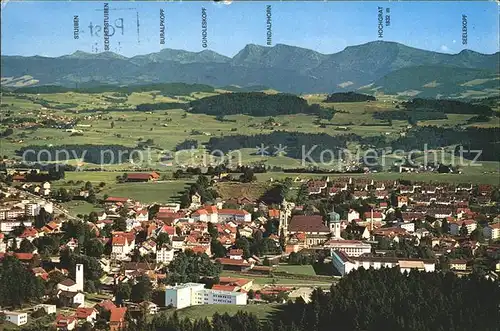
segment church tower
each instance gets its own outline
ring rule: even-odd
[[[341,239],[341,227],[340,214],[339,214],[334,211],[334,207],[333,206],[332,211],[333,212],[328,213],[328,225],[333,239]]]
[[[79,291],[83,291],[84,283],[84,271],[83,264],[76,264],[75,278],[76,286],[76,290]]]
[[[294,203],[287,202],[286,199],[283,199],[280,210],[279,227],[279,232],[280,234],[282,229],[286,237],[288,234],[288,222],[291,217],[291,213],[293,208],[295,207]]]

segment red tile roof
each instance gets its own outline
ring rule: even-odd
[[[89,317],[96,310],[93,308],[78,307],[76,311],[76,317],[79,319],[85,319]]]
[[[220,258],[216,259],[216,261],[223,265],[245,266],[249,266],[250,265],[246,260],[240,259],[223,258]]]
[[[119,307],[115,308],[112,308],[110,311],[110,322],[120,322],[124,321],[127,308],[125,307]]]
[[[153,176],[153,174],[151,173],[127,173],[126,178],[128,179],[145,180],[156,179],[159,177],[157,176]]]
[[[216,284],[212,286],[212,290],[228,291],[232,292],[237,290],[238,288],[238,286],[230,285],[226,285]]]
[[[126,202],[130,200],[129,198],[119,197],[109,197],[104,201],[109,202]]]
[[[103,301],[96,305],[97,306],[101,307],[106,310],[109,311],[114,308],[116,308],[116,306],[112,301],[108,300],[103,300]]]
[[[289,226],[289,231],[296,232],[330,232],[329,228],[325,225],[323,221],[322,216],[316,215],[311,216],[301,215],[296,215],[292,217]]]

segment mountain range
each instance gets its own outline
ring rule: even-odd
[[[359,89],[367,93],[383,92],[393,94],[409,93],[434,96],[439,95],[454,96],[469,92],[485,93],[498,90],[500,53],[483,54],[466,49],[457,54],[446,54],[409,47],[395,42],[374,41],[365,44],[347,47],[338,53],[324,54],[308,49],[281,44],[270,47],[249,44],[231,58],[209,50],[198,52],[170,49],[165,49],[159,52],[127,58],[116,53],[106,52],[96,54],[79,51],[72,54],[54,58],[37,56],[1,56],[2,85],[14,84],[17,77],[31,77],[28,84],[45,85],[60,85],[69,87],[88,82],[122,85],[177,82],[206,84],[218,87],[232,85],[244,87],[261,85],[284,92],[299,93],[326,93]]]

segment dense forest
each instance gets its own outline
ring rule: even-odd
[[[204,98],[190,102],[190,107],[189,112],[194,113],[200,113],[217,116],[218,115],[228,115],[243,114],[253,116],[271,116],[302,113],[305,114],[319,115],[321,108],[317,105],[308,105],[306,100],[294,95],[288,94],[268,94],[261,92],[249,92],[247,93],[228,93]]]
[[[104,165],[130,162],[130,160],[139,157],[138,153],[131,153],[135,150],[132,148],[120,145],[93,145],[84,144],[80,145],[70,145],[46,146],[42,146],[32,145],[24,147],[16,151],[16,155],[23,157],[23,162],[50,162],[57,161],[61,162],[73,159],[79,159],[85,162]]]
[[[478,149],[484,151],[478,160],[499,160],[500,154],[500,146],[497,128],[483,128],[469,127],[464,130],[459,130],[451,128],[447,128],[432,126],[423,126],[410,130],[404,137],[400,137],[391,143],[392,149],[402,149],[408,151],[415,149],[424,150],[424,141],[428,149],[430,149],[458,144],[463,145],[465,149]]]
[[[389,111],[373,112],[373,118],[376,119],[389,121],[390,120],[406,120],[410,122],[430,120],[448,119],[447,114],[440,112],[431,112],[415,111],[393,110],[394,111]]]
[[[151,322],[131,323],[128,330],[213,331],[352,331],[358,330],[403,331],[471,331],[496,331],[500,322],[500,288],[498,283],[474,275],[459,277],[451,273],[430,273],[414,271],[402,274],[397,268],[388,269],[383,268],[379,270],[359,270],[351,272],[336,285],[331,287],[329,293],[316,289],[311,296],[311,302],[306,304],[302,299],[285,304],[264,323],[259,322],[257,316],[241,311],[233,316],[217,313],[213,315],[211,322],[207,319],[196,320],[180,319],[177,314],[169,315],[160,314],[154,317]]]
[[[208,85],[200,84],[172,83],[158,83],[154,84],[118,86],[109,84],[95,86],[70,88],[54,85],[47,85],[28,87],[23,87],[13,90],[17,93],[34,94],[61,93],[71,92],[80,93],[99,93],[110,92],[130,94],[136,92],[138,93],[143,92],[158,91],[163,95],[189,95],[194,92],[214,92],[214,88]]]
[[[184,109],[187,105],[183,103],[173,102],[160,102],[162,103],[158,103],[150,104],[151,103],[140,104],[136,106],[136,110],[139,111],[148,111],[159,110],[180,109]]]
[[[324,102],[359,102],[372,101],[376,101],[376,98],[370,95],[363,94],[352,92],[337,92],[339,93],[334,93],[330,95],[328,95]]]
[[[492,116],[493,112],[489,106],[481,104],[474,104],[466,102],[454,100],[434,99],[428,99],[416,98],[402,104],[408,110],[423,112],[442,112],[448,114],[472,114]]]

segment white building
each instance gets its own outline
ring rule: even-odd
[[[10,322],[16,325],[16,326],[20,326],[26,324],[27,322],[27,313],[18,312],[4,311],[3,312],[6,318],[6,321]]]
[[[236,292],[216,290],[206,289],[204,288],[205,284],[193,283],[187,283],[178,285],[166,287],[165,302],[167,306],[171,305],[176,308],[179,309],[194,305],[215,304],[222,304],[247,305],[247,294],[243,292]]]
[[[25,205],[25,215],[28,216],[36,216],[39,214],[40,210],[40,206],[36,203],[29,203]]]
[[[407,222],[409,223],[401,222],[400,222],[396,225],[399,227],[406,230],[408,232],[415,232],[415,223]]]
[[[360,215],[356,210],[350,209],[347,215],[347,219],[348,223],[351,223],[353,220],[361,218],[360,217]]]
[[[85,296],[83,292],[84,282],[84,271],[83,264],[77,264],[75,268],[75,281],[69,278],[68,278],[56,285],[58,290],[57,297],[62,298],[71,305],[78,307],[83,307],[84,305]]]
[[[174,258],[174,253],[175,251],[173,247],[167,245],[163,245],[160,249],[157,249],[156,254],[156,263],[159,264],[169,264]]]
[[[363,241],[353,240],[334,239],[327,241],[324,245],[325,248],[329,248],[333,250],[337,250],[342,251],[349,256],[357,257],[363,254],[371,252],[371,245],[367,243],[361,242]]]
[[[459,220],[455,222],[450,222],[449,226],[450,232],[453,235],[459,235],[461,227],[465,224],[466,227],[469,235],[470,234],[477,228],[477,224],[476,221],[472,220]]]
[[[129,253],[133,251],[135,247],[135,237],[133,233],[123,232],[114,232],[112,239],[112,247],[111,258],[121,260],[125,259]]]
[[[484,226],[483,233],[485,237],[485,238],[495,240],[500,239],[500,223],[494,223],[496,224],[491,224],[485,227]]]
[[[45,313],[50,315],[51,314],[55,314],[57,306],[56,305],[44,304],[39,304],[34,307],[34,310],[37,311],[41,309],[45,311]]]
[[[22,224],[27,227],[31,227],[32,225],[32,221],[28,220],[23,221],[17,220],[4,220],[0,221],[0,232],[5,232],[3,233],[11,232],[14,228],[18,227]],[[23,209],[23,213],[24,215],[24,211]]]
[[[215,206],[209,206],[203,209],[200,209],[192,213],[191,216],[195,221],[210,222],[214,223],[221,222],[237,221],[238,222],[251,222],[251,214],[245,210],[235,209],[219,209]]]
[[[354,270],[359,268],[370,269],[370,268],[377,269],[384,267],[388,268],[399,267],[402,273],[406,271],[408,272],[413,269],[421,271],[431,272],[435,271],[435,263],[433,260],[413,259],[401,259],[390,257],[350,257],[342,251],[332,250],[332,262],[337,271],[343,276]]]

